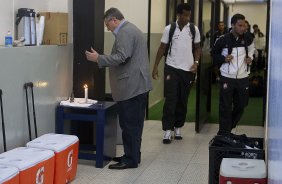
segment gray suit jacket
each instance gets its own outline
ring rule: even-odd
[[[109,67],[109,73],[110,83],[113,99],[116,101],[121,101],[129,99],[149,91],[152,89],[152,86],[150,74],[148,52],[147,48],[147,44],[143,34],[135,25],[126,21],[121,27],[118,32],[112,49],[111,55],[100,55],[98,58],[98,63],[99,67]]]

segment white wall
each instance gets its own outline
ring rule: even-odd
[[[13,1],[11,0],[1,0],[0,13],[1,14],[0,17],[0,46],[5,44],[4,43],[5,35],[7,32],[9,30],[13,32],[13,15],[14,17],[13,10]]]
[[[203,5],[203,20],[210,20],[211,18],[211,2],[204,2]]]
[[[13,35],[13,39],[15,36],[15,19],[18,7],[19,8],[28,8],[35,9],[36,12],[44,11],[61,12],[69,12],[69,8],[71,7],[72,1],[70,0],[0,0],[0,5],[1,3],[0,10],[0,46],[4,45],[4,41],[5,35],[9,29],[12,33]],[[69,40],[72,41],[72,31],[68,34],[70,35]],[[72,20],[71,16],[69,20]]]
[[[197,27],[198,26],[199,12],[199,2],[197,1],[195,3],[195,7],[193,11],[193,8],[191,12],[194,16],[194,23]]]
[[[166,0],[153,0],[151,6],[151,33],[162,33],[164,29],[166,21]]]
[[[224,17],[224,5],[222,2],[220,5],[220,21],[223,21]]]
[[[13,0],[14,2],[15,6],[15,11],[19,8],[31,8],[36,10],[37,11],[45,11],[62,12],[68,12],[68,4],[70,0],[32,0]]]
[[[239,13],[244,15],[251,25],[252,26],[253,24],[257,24],[262,32],[265,34],[266,32],[266,27],[267,9],[267,5],[266,3],[252,4],[248,4],[244,3],[244,4],[231,5],[229,9],[229,17],[231,18],[234,14]],[[230,26],[230,20],[229,22],[229,28]],[[252,32],[252,29],[251,30]]]
[[[152,71],[154,64],[157,51],[159,47],[162,34],[165,27],[166,21],[166,0],[153,0],[151,4],[151,24],[150,45],[150,65],[151,71]],[[149,94],[149,106],[151,106],[163,99],[163,87],[164,89],[163,82],[163,76],[164,60],[163,58],[159,65],[158,69],[159,73],[159,79],[157,80],[153,80],[152,78],[153,85],[153,89]]]
[[[28,127],[26,111],[25,93],[22,85],[27,82],[34,82],[34,95],[38,132],[39,135],[55,131],[55,108],[60,100],[65,99],[69,96],[72,88],[72,72],[73,62],[72,52],[73,48],[71,45],[65,46],[59,46],[53,45],[51,46],[19,47],[20,48],[0,48],[1,67],[0,68],[0,87],[3,91],[3,100],[5,125],[8,150],[18,146],[24,146],[28,139]],[[2,151],[2,139],[0,139],[0,154]],[[30,108],[31,122],[33,125],[32,112]],[[2,133],[0,130],[0,135],[2,138]]]
[[[39,135],[49,132],[55,132],[55,108],[59,101],[68,97],[72,88],[73,47],[72,44],[72,0],[0,0],[0,45],[4,45],[4,39],[5,33],[9,30],[13,31],[15,13],[19,7],[32,8],[37,11],[50,11],[69,12],[69,44],[66,46],[38,46],[14,48],[4,48],[0,46],[0,87],[3,91],[4,118],[6,127],[7,144],[8,150],[18,146],[24,146],[28,139],[28,135],[26,111],[25,94],[23,88],[24,82],[34,82],[34,89],[35,103],[38,131]],[[3,143],[1,137],[0,140],[0,154],[2,151]],[[0,137],[2,136],[2,131],[0,131]],[[47,85],[41,86],[42,83]]]
[[[126,20],[127,20],[133,23],[134,24],[145,33],[147,33],[148,25],[148,0],[105,0],[105,10],[107,10],[112,7],[118,8],[123,14]]]
[[[203,25],[204,23],[203,32],[204,34],[208,31],[210,30],[211,14],[211,2],[204,2],[203,5]]]

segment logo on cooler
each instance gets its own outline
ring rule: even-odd
[[[68,171],[71,170],[73,159],[73,150],[71,150],[68,154],[67,165],[68,167]]]
[[[44,167],[40,167],[42,168],[38,169],[36,176],[36,184],[43,184],[44,182]]]

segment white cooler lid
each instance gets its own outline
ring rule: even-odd
[[[51,134],[46,134],[39,137],[31,141],[26,144],[27,147],[32,147],[39,148],[48,149],[52,150],[57,153],[62,151],[79,141],[78,137],[73,135],[59,134],[49,133]]]
[[[247,159],[227,158],[223,158],[221,163],[220,170],[220,175],[225,177],[244,178],[255,178],[257,179],[266,178],[266,168],[264,160],[252,159]]]
[[[21,171],[26,169],[32,167],[41,162],[49,159],[53,157],[54,157],[54,152],[50,150],[34,148],[22,147],[20,147],[0,154],[0,164],[14,166],[18,168]]]
[[[0,183],[3,183],[11,179],[17,175],[18,173],[19,175],[19,171],[18,168],[11,166],[5,165],[1,165],[0,163]]]

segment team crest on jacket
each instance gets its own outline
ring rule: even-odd
[[[170,80],[170,75],[167,75],[166,78],[166,80]]]
[[[223,85],[223,89],[227,89],[228,87],[227,83],[224,83]]]

